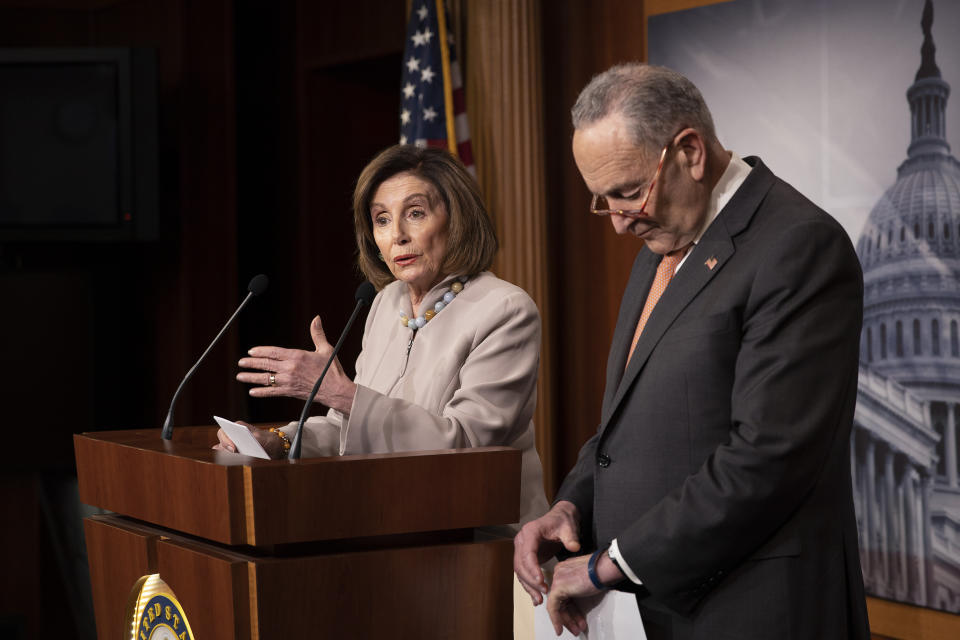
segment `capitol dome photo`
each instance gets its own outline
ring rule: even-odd
[[[927,0],[921,22],[924,37],[919,70],[906,94],[910,109],[911,139],[905,160],[898,167],[896,181],[874,206],[856,246],[864,272],[864,320],[861,341],[861,367],[851,457],[862,566],[867,589],[871,594],[960,613],[960,444],[957,409],[960,404],[960,162],[952,155],[947,136],[945,112],[950,90],[937,65],[932,34],[933,4]]]

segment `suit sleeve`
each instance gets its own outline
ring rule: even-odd
[[[689,613],[716,582],[767,542],[804,503],[824,474],[825,463],[848,436],[856,390],[859,335],[862,317],[862,276],[858,260],[845,233],[831,220],[807,220],[796,223],[764,247],[743,308],[740,349],[735,364],[729,441],[717,447],[698,470],[617,536],[621,554],[653,595],[681,613]]]
[[[580,519],[579,538],[584,549],[592,545],[593,537],[593,518],[594,470],[599,432],[588,440],[581,449],[576,463],[572,470],[566,476],[552,504],[562,501],[568,501],[574,504],[577,508]],[[559,556],[561,560],[569,556],[562,552]]]
[[[540,336],[540,319],[535,304],[523,292],[504,297],[500,302],[500,313],[477,329],[473,342],[455,380],[434,380],[434,384],[452,384],[457,386],[448,403],[437,413],[402,399],[391,397],[359,384],[347,424],[342,431],[342,454],[503,445],[510,443],[529,427],[535,405]]]

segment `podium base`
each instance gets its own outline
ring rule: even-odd
[[[229,546],[216,544],[120,516],[91,516],[84,521],[99,638],[131,637],[132,629],[124,629],[124,611],[131,588],[144,575],[158,573],[175,593],[196,637],[208,639],[339,638],[445,638],[469,639],[510,638],[512,633],[512,539],[474,536],[470,530],[271,547]]]

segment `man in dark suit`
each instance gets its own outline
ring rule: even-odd
[[[629,63],[599,74],[582,92],[573,111],[575,161],[593,197],[592,212],[609,215],[617,234],[632,233],[643,241],[624,294],[608,360],[606,388],[600,425],[566,478],[549,513],[523,527],[515,541],[515,571],[537,605],[548,588],[539,565],[557,553],[591,552],[558,563],[548,592],[548,610],[558,635],[563,625],[576,635],[586,626],[576,599],[610,588],[634,591],[649,639],[782,638],[819,640],[869,637],[851,491],[849,440],[856,398],[862,305],[862,274],[853,247],[842,227],[754,158],[741,159],[721,146],[701,94],[685,77],[664,68]]]

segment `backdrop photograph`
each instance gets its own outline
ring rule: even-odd
[[[853,240],[864,271],[865,295],[857,407],[851,445],[851,461],[861,560],[869,595],[960,613],[960,443],[957,432],[957,405],[960,399],[960,165],[950,144],[960,142],[960,100],[949,95],[960,82],[960,3],[913,0],[855,0],[804,2],[797,0],[740,0],[652,17],[648,24],[650,62],[674,68],[694,80],[712,109],[722,143],[742,155],[758,155],[777,173],[840,221]]]

